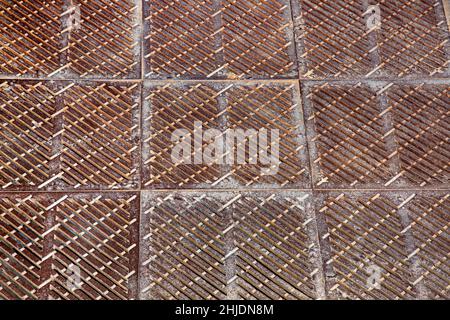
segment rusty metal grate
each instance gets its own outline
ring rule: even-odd
[[[222,299],[229,297],[251,299],[302,299],[315,297],[315,276],[318,271],[312,254],[319,249],[313,237],[314,232],[309,210],[309,195],[298,193],[275,195],[257,193],[235,194],[231,193],[189,194],[161,194],[153,196],[147,193],[145,202],[141,236],[147,245],[141,260],[144,278],[141,293],[144,298],[165,299]]]
[[[60,21],[56,18],[62,13],[63,7],[63,1],[59,0],[52,3],[45,1],[30,1],[13,3],[12,1],[2,1],[1,5],[1,13],[0,26],[2,34],[1,44],[2,50],[0,69],[2,74],[17,75],[42,76],[51,74],[60,68],[62,34],[60,26]]]
[[[328,240],[331,252],[327,265],[332,266],[332,271],[335,276],[335,282],[330,289],[330,293],[339,294],[350,297],[380,299],[396,299],[403,298],[412,299],[416,294],[414,288],[410,285],[411,273],[409,269],[410,263],[406,247],[406,237],[402,232],[405,226],[402,226],[398,205],[387,197],[378,195],[353,197],[346,195],[342,195],[336,198],[329,198],[325,200],[325,205],[321,211],[325,215],[328,233],[322,238]],[[379,268],[383,278],[382,287],[377,290],[368,290],[367,283],[375,267]]]
[[[436,299],[448,299],[450,296],[448,282],[448,275],[450,272],[448,261],[448,255],[446,251],[449,246],[448,230],[449,206],[449,194],[444,195],[421,196],[411,204],[409,209],[412,228],[416,247],[421,249],[417,251],[421,261],[420,268],[420,276],[417,280],[425,281],[427,287],[430,292],[430,297]]]
[[[325,272],[329,280],[327,284],[329,292],[334,297],[369,299],[412,299],[427,296],[435,298],[448,298],[448,266],[446,254],[442,250],[449,245],[446,237],[448,225],[448,193],[425,193],[417,194],[397,192],[393,194],[381,193],[349,193],[325,195],[318,206],[319,212],[318,220],[324,233],[320,243],[324,249]],[[367,286],[367,283],[378,271],[383,280],[379,288]]]
[[[0,205],[2,209],[1,241],[0,246],[2,266],[0,296],[6,299],[126,299],[133,298],[136,293],[136,272],[137,254],[138,196],[132,194],[117,196],[104,193],[100,195],[72,195],[52,194],[51,197],[33,194],[20,196],[2,195]],[[80,286],[76,291],[68,285],[67,279],[76,273],[76,269],[80,271]]]
[[[450,28],[447,2],[438,0],[319,0],[154,0],[150,1],[132,0],[1,0],[0,5],[0,299],[122,300],[126,299],[209,300],[236,299],[248,300],[353,299],[449,299],[450,275],[449,261],[450,131]],[[212,158],[211,146],[227,147],[230,131],[245,136],[219,157]],[[174,151],[180,144],[179,134],[190,138],[183,161],[174,160]],[[212,136],[196,142],[199,130]],[[267,162],[274,151],[279,162]]]
[[[104,83],[100,84],[96,83],[90,86],[75,86],[64,92],[64,106],[62,114],[61,144],[60,177],[64,184],[73,188],[88,187],[114,188],[129,187],[137,184],[137,169],[138,161],[136,144],[139,126],[139,106],[138,99],[139,89],[137,84],[116,86]]]
[[[445,46],[448,46],[448,36],[443,32],[444,20],[443,16],[439,14],[442,9],[438,2],[430,1],[422,1],[412,2],[404,0],[395,3],[385,2],[380,7],[385,17],[382,21],[381,34],[377,43],[380,54],[380,68],[385,69],[388,74],[399,77],[410,74],[426,75],[441,75],[444,73],[448,74],[449,61],[448,52],[446,55]]]
[[[375,1],[341,0],[332,2],[315,0],[296,0],[295,21],[300,46],[301,76],[307,79],[369,77],[441,76],[449,74],[448,35],[445,25],[445,17],[441,2],[428,0],[414,1]]]
[[[42,263],[44,255],[44,232],[46,231],[45,218],[45,209],[48,205],[43,197],[32,197],[2,196],[0,200],[1,215],[0,215],[2,223],[0,227],[0,253],[1,251],[0,262],[2,267],[2,271],[0,275],[0,297],[3,299],[37,299],[39,289],[43,282],[42,267]]]
[[[139,128],[139,89],[137,84],[120,85],[104,83],[96,83],[77,85],[66,82],[51,83],[43,82],[4,82],[0,85],[1,115],[4,125],[0,134],[4,140],[0,148],[2,166],[0,173],[3,189],[15,189],[46,190],[50,188],[86,188],[115,189],[137,185],[138,149],[136,145]]]
[[[237,200],[233,209],[235,236],[234,241],[236,245],[237,287],[239,297],[246,299],[312,299],[317,297],[316,284],[318,269],[313,257],[318,248],[315,242],[315,232],[309,210],[310,194],[274,195],[263,196],[246,194]]]
[[[141,287],[141,296],[157,299],[223,299],[227,296],[226,287],[227,279],[225,262],[226,246],[223,231],[230,225],[223,206],[226,202],[222,197],[201,196],[180,196],[167,194],[148,199],[144,208],[141,236],[145,244],[141,264],[143,268],[144,283]]]
[[[312,106],[307,117],[311,123],[312,141],[315,145],[313,166],[317,169],[315,180],[317,187],[333,183],[337,185],[350,187],[363,183],[380,183],[389,181],[394,175],[390,169],[391,154],[385,138],[387,131],[384,124],[386,118],[383,116],[378,97],[375,91],[369,87],[363,85],[349,86],[326,85],[312,88],[310,94]]]
[[[189,0],[177,2],[162,1],[152,2],[146,9],[145,56],[149,70],[145,77],[154,78],[224,78],[235,79],[268,77],[266,78],[295,76],[295,55],[292,31],[292,24],[288,1],[284,0],[264,1],[210,1]]]
[[[326,77],[353,76],[367,74],[371,69],[370,41],[367,33],[365,19],[362,14],[365,10],[362,1],[352,0],[341,0],[330,2],[302,0],[296,0],[300,6],[296,21],[299,40],[304,43],[301,50],[300,58],[303,62],[303,76],[312,78],[317,77]]]
[[[36,188],[51,178],[51,171],[53,151],[49,143],[55,131],[55,126],[52,117],[56,112],[56,101],[51,87],[44,83],[17,83],[1,82],[0,87],[0,118],[2,122],[2,129],[0,133],[2,141],[0,148],[1,160],[0,178],[2,190],[17,187],[32,187]]]
[[[401,172],[399,174],[408,179],[410,183],[418,186],[448,184],[450,176],[448,157],[450,150],[448,145],[450,122],[450,112],[448,108],[450,101],[450,89],[449,85],[439,86],[429,86],[421,84],[416,86],[409,86],[395,87],[388,92],[389,100],[393,110]]]
[[[113,1],[62,0],[52,1],[42,0],[38,1],[3,1],[0,6],[2,13],[0,21],[2,52],[0,70],[1,74],[12,76],[43,77],[55,76],[100,78],[137,77],[140,64],[139,57],[140,48],[139,43],[138,2],[130,0]]]
[[[310,149],[313,162],[313,176],[316,186],[356,187],[423,186],[442,186],[448,184],[448,155],[449,113],[447,107],[450,101],[449,89],[448,85],[427,85],[423,83],[412,86],[381,83],[374,86],[370,86],[359,83],[355,85],[338,85],[326,83],[309,88],[306,97],[310,101],[306,103],[308,128],[312,143]]]
[[[133,297],[133,279],[136,279],[136,256],[137,248],[136,227],[138,223],[136,195],[131,195],[127,198],[106,197],[102,196],[69,197],[58,204],[54,214],[54,223],[50,231],[52,246],[51,280],[49,287],[51,297],[65,299],[128,299]],[[74,264],[80,270],[81,280],[80,288],[74,292],[66,283],[68,272]]]
[[[226,187],[235,185],[246,186],[262,185],[293,186],[303,186],[308,184],[308,172],[305,145],[305,137],[300,124],[302,120],[298,110],[300,103],[296,97],[298,89],[295,83],[277,84],[221,84],[207,85],[200,83],[196,84],[152,86],[146,96],[143,126],[144,133],[143,148],[144,158],[143,187],[182,188],[193,186],[208,187]],[[281,163],[277,175],[268,176],[261,173],[262,165],[259,161],[255,164],[250,164],[248,155],[250,146],[246,145],[246,164],[239,164],[236,159],[232,165],[218,163],[197,165],[193,164],[174,163],[171,159],[171,152],[178,141],[171,140],[171,135],[174,130],[181,129],[187,130],[194,138],[194,121],[201,121],[205,130],[212,129],[221,130],[224,136],[227,129],[257,130],[261,128],[279,130],[279,159]],[[270,153],[272,147],[269,140],[265,148]],[[237,150],[231,152],[237,158]],[[207,146],[209,142],[204,142],[203,148]],[[195,152],[194,145],[191,152]],[[195,157],[192,153],[192,162]]]

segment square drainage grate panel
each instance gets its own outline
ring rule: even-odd
[[[2,194],[0,198],[1,218],[4,223],[1,227],[0,260],[2,271],[0,278],[0,297],[7,299],[93,299],[130,299],[135,297],[137,288],[137,235],[139,200],[138,195],[124,193],[117,195],[104,193],[100,194],[60,194],[54,193],[49,195],[37,194]]]
[[[139,149],[140,89],[138,84],[97,82],[77,84],[70,82],[31,82],[14,81],[0,83],[1,110],[0,117],[3,124],[0,134],[4,140],[0,148],[1,159],[0,176],[3,189],[45,190],[61,188],[68,189],[129,189],[137,186],[139,182],[138,171],[139,157],[138,153]]]
[[[449,76],[449,49],[448,34],[443,7],[440,1],[427,0],[413,1],[402,0],[396,1],[381,1],[343,0],[335,1],[305,0],[294,0],[294,17],[299,56],[301,78],[307,79],[387,77],[392,79],[405,77],[412,78]]]
[[[96,0],[58,0],[54,1],[40,0],[38,1],[6,1],[1,4],[0,27],[2,34],[0,41],[0,74],[7,76],[18,76],[38,78],[47,77],[70,78],[140,78],[140,38],[141,30],[139,21],[141,9],[141,2],[133,0],[108,1]]]
[[[143,123],[143,187],[148,188],[180,188],[235,187],[274,186],[279,187],[300,186],[309,186],[309,175],[303,120],[298,97],[299,91],[296,82],[256,83],[252,84],[240,83],[222,83],[206,84],[200,83],[149,85],[145,92]],[[174,162],[174,153],[182,140],[185,147],[180,153],[183,157],[178,160],[177,152]],[[208,151],[212,144],[218,147]],[[211,139],[205,138],[210,130]],[[178,135],[179,130],[183,130],[184,134]],[[260,143],[254,144],[257,138]]]
[[[224,78],[232,79],[277,78],[296,77],[295,47],[293,42],[292,21],[289,0],[259,1],[216,1],[185,0],[180,2],[152,1],[145,2],[145,46],[146,78],[160,79],[169,78],[195,79]]]
[[[448,246],[448,212],[446,212],[449,194],[444,192],[389,192],[321,193],[317,196],[316,211],[319,226],[327,285],[327,292],[330,297],[356,299],[388,299],[443,298],[448,297],[448,278],[442,275],[448,274],[448,266],[441,246]]]
[[[289,192],[274,194],[259,192],[234,193],[230,192],[210,193],[193,192],[173,193],[146,193],[142,199],[143,209],[143,219],[141,229],[141,264],[143,276],[141,280],[141,298],[166,299],[222,299],[226,298],[241,299],[309,299],[317,297],[322,275],[319,266],[319,248],[317,242],[317,231],[312,213],[311,196],[305,193]]]
[[[304,95],[308,134],[314,184],[319,188],[376,188],[399,187],[403,188],[424,187],[442,188],[448,185],[449,169],[445,159],[448,159],[449,111],[445,106],[450,102],[448,82],[438,82],[434,84],[418,83],[414,85],[377,82],[346,83],[342,84],[325,82],[311,86],[306,85]]]

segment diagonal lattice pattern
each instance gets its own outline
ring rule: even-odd
[[[143,123],[144,134],[143,141],[144,160],[143,164],[144,182],[145,187],[155,184],[179,186],[207,183],[213,183],[221,177],[221,171],[218,164],[197,164],[193,163],[189,164],[176,163],[172,162],[172,152],[178,141],[172,141],[172,134],[177,130],[187,130],[193,138],[195,121],[200,121],[205,130],[219,128],[219,108],[218,101],[219,91],[215,88],[207,85],[199,84],[180,87],[166,85],[152,89],[146,98],[151,107],[144,107],[145,112]]]
[[[299,58],[301,62],[301,75],[305,78],[341,78],[386,76],[395,78],[413,76],[441,76],[449,73],[448,51],[448,37],[442,7],[440,1],[428,0],[371,1],[349,0],[330,1],[308,0],[296,0],[295,20],[298,42]]]
[[[0,20],[0,27],[2,35],[0,42],[0,73],[10,75],[36,77],[47,77],[56,76],[60,77],[121,78],[135,78],[139,77],[138,69],[140,65],[140,38],[138,18],[140,5],[137,1],[127,0],[120,0],[111,2],[100,0],[71,0],[43,1],[22,1],[18,2],[4,1],[0,4],[1,15]]]
[[[141,297],[157,299],[192,299],[196,300],[211,299],[224,299],[227,295],[226,287],[227,279],[225,261],[225,231],[230,223],[226,214],[226,196],[220,197],[201,195],[188,196],[168,195],[161,195],[152,199],[144,198],[143,224],[141,228],[141,235],[143,250],[141,265],[144,280],[141,284]]]
[[[94,300],[105,299],[126,299],[135,298],[137,291],[137,233],[139,200],[136,194],[109,195],[81,194],[62,195],[57,193],[47,196],[31,194],[18,196],[2,195],[0,201],[0,263],[1,267],[0,280],[0,296],[4,299],[90,299]]]
[[[313,241],[309,230],[313,221],[306,215],[306,201],[308,194],[296,197],[281,197],[273,195],[266,197],[256,196],[248,194],[241,197],[236,201],[233,207],[234,229],[234,239],[236,256],[236,272],[238,292],[239,297],[245,299],[271,300],[288,299],[310,299],[316,297],[314,279],[318,269],[314,268],[312,261],[312,252],[318,249],[317,244]]]
[[[62,115],[61,146],[61,172],[59,176],[63,183],[74,188],[89,188],[101,186],[108,188],[126,188],[137,184],[136,177],[138,160],[136,156],[139,126],[138,122],[139,112],[139,104],[137,100],[138,90],[136,84],[124,86],[117,86],[104,83],[100,84],[96,83],[92,85],[69,87],[64,88],[64,107]]]
[[[140,65],[139,59],[140,49],[139,43],[138,2],[131,0],[109,1],[76,0],[72,2],[63,16],[66,22],[65,35],[67,39],[67,45],[63,48],[67,61],[64,68],[80,77],[99,77],[116,78],[139,77],[137,69]],[[79,25],[67,26],[67,21],[70,17],[71,8],[77,7],[79,11]]]
[[[428,195],[419,195],[412,200],[409,206],[409,212],[411,221],[410,225],[414,236],[416,251],[415,249],[414,254],[420,257],[421,272],[415,283],[425,283],[428,293],[429,299],[449,299],[449,288],[450,284],[449,277],[450,273],[449,254],[450,245],[449,228],[449,194],[441,195]]]
[[[380,65],[376,68],[382,68],[385,73],[393,76],[400,77],[413,74],[428,76],[448,74],[449,58],[446,48],[448,41],[448,35],[446,36],[444,32],[445,28],[445,21],[436,13],[442,10],[440,2],[431,0],[418,0],[414,1],[404,0],[396,1],[384,1],[380,3],[381,17],[381,29],[377,37],[377,42],[380,58]]]
[[[46,181],[51,178],[54,150],[52,145],[55,128],[55,121],[56,101],[51,86],[43,82],[31,83],[17,83],[1,82],[0,87],[0,121],[1,125],[0,134],[0,183],[1,189],[23,188],[23,189],[40,187]]]
[[[193,299],[197,300],[234,298],[254,300],[259,299],[309,299],[317,297],[316,286],[320,272],[317,263],[318,246],[315,237],[314,219],[310,215],[309,195],[300,193],[278,195],[266,193],[165,193],[158,194],[146,193],[142,200],[143,206],[143,220],[141,228],[141,240],[144,248],[141,257],[142,278],[141,283],[141,299]]]
[[[430,185],[443,185],[448,184],[450,176],[449,162],[450,156],[449,138],[450,134],[450,112],[448,108],[450,101],[450,86],[429,86],[421,84],[416,86],[398,86],[389,90],[388,96],[390,100],[390,105],[393,109],[395,128],[395,135],[397,139],[401,171],[396,177],[406,178],[410,184],[421,186]]]
[[[145,8],[145,12],[147,27],[145,35],[145,57],[147,69],[146,75],[151,77],[155,75],[170,77],[197,77],[210,74],[218,68],[217,56],[215,52],[218,48],[217,42],[219,38],[215,33],[218,20],[213,17],[215,9],[212,1],[202,1],[188,0],[179,2],[159,1],[151,1]]]
[[[61,68],[60,60],[62,56],[61,52],[62,38],[61,21],[57,18],[62,14],[64,1],[60,0],[53,1],[41,0],[36,1],[2,1],[0,5],[0,30],[1,35],[0,40],[0,73],[19,76],[24,75],[38,77],[49,76]]]
[[[358,299],[449,299],[449,137],[450,14],[448,0],[115,0],[0,0],[0,299],[124,300],[129,299],[207,300],[238,299],[243,300]],[[190,164],[174,161],[174,151],[182,151]],[[224,151],[217,159],[211,154]]]
[[[2,189],[18,189],[44,190],[57,187],[86,188],[130,188],[138,184],[138,142],[140,105],[138,101],[139,89],[137,84],[115,85],[104,83],[94,83],[83,85],[75,85],[62,82],[55,84],[40,82],[3,82],[0,89],[1,106],[0,115],[2,140],[0,150],[0,176]]]
[[[338,196],[326,197],[319,209],[320,214],[324,216],[326,223],[326,232],[321,239],[327,242],[323,245],[329,247],[329,256],[325,259],[328,270],[327,275],[332,275],[328,284],[329,293],[335,296],[356,299],[410,299],[416,297],[417,293],[412,283],[411,258],[408,254],[402,218],[399,212],[401,206],[387,196],[378,194],[369,196],[361,195],[342,194]]]
[[[40,297],[40,290],[44,282],[42,272],[45,253],[44,242],[44,233],[46,229],[45,223],[46,215],[46,202],[41,196],[0,196],[0,203],[0,295],[1,299],[9,300],[24,299],[36,299]]]
[[[52,255],[50,296],[55,299],[104,300],[131,299],[135,293],[136,266],[136,233],[138,222],[136,204],[138,200],[136,194],[125,197],[119,198],[103,196],[89,196],[63,197],[57,207],[54,218],[54,224],[51,230],[52,242]]]
[[[300,103],[295,97],[295,85],[271,87],[264,85],[257,86],[244,86],[230,89],[226,95],[228,103],[226,107],[227,127],[231,129],[253,130],[256,132],[263,128],[270,130],[277,130],[280,142],[278,148],[280,165],[261,163],[261,157],[257,164],[246,163],[233,165],[231,171],[233,178],[241,184],[247,186],[254,184],[291,185],[305,185],[308,178],[308,167],[306,157],[306,145],[304,133],[301,124],[303,120],[299,112]],[[266,147],[263,143],[263,139],[259,139],[259,150],[273,151],[274,132],[269,132]],[[250,155],[250,142],[246,152]],[[261,174],[268,169],[270,174]]]
[[[295,54],[291,29],[292,25],[289,7],[284,0],[266,1],[249,1],[233,0],[221,2],[213,1],[186,0],[175,3],[167,1],[154,1],[146,4],[145,13],[146,19],[145,45],[146,77],[155,78],[228,78],[232,79],[251,78],[277,78],[295,75]]]
[[[207,85],[201,84],[176,86],[168,85],[152,87],[147,95],[143,125],[144,133],[143,145],[144,157],[144,187],[170,187],[209,186],[220,187],[237,183],[243,186],[266,185],[276,184],[282,186],[307,185],[309,172],[307,162],[305,136],[299,123],[302,119],[298,109],[300,104],[295,95],[297,89],[294,84],[261,84],[253,85],[227,84]],[[224,148],[223,156],[208,162],[202,154],[210,143],[207,139],[203,139],[199,162],[197,162],[198,149],[195,144],[197,133],[202,137],[202,132],[194,126],[199,122],[203,127],[203,132],[212,129],[218,131],[218,135],[224,142],[229,137],[226,129],[232,129],[235,134],[240,130],[245,139],[235,139],[233,150]],[[173,151],[180,141],[172,136],[178,130],[186,130],[189,134],[189,138],[183,137],[191,153],[187,155],[190,164],[185,161],[173,162]],[[279,151],[279,161],[264,161],[259,152],[265,151],[268,157],[276,152],[277,147]],[[250,141],[260,137],[261,128],[267,131],[266,141],[255,147]],[[238,159],[244,150],[245,155],[244,164]],[[279,137],[278,146],[274,146],[275,134]]]
[[[312,160],[316,173],[314,178],[316,186],[335,185],[355,186],[361,184],[380,184],[388,181],[395,175],[389,164],[392,157],[387,140],[386,119],[386,112],[381,108],[379,98],[375,90],[364,85],[348,86],[334,86],[326,84],[312,88],[308,96],[311,100],[311,109],[308,115],[309,127],[314,137],[310,140],[314,143],[312,147]]]
[[[296,77],[295,54],[292,37],[292,22],[288,3],[283,0],[263,1],[228,0],[223,2],[222,13],[223,42],[220,50],[223,50],[224,63],[221,67],[227,71],[227,78],[268,78],[288,76]]]
[[[363,1],[355,0],[321,1],[315,0],[297,0],[300,7],[295,19],[300,45],[300,58],[303,62],[302,67],[302,76],[308,78],[342,77],[368,74],[372,68],[372,56],[370,52],[371,46],[364,13],[365,9]]]

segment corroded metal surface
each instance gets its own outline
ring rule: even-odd
[[[404,192],[335,193],[323,194],[316,205],[319,224],[322,234],[321,241],[324,265],[327,282],[327,290],[331,297],[338,298],[384,299],[449,298],[448,283],[448,222],[449,215],[448,206],[448,192],[422,192],[418,193]],[[379,272],[384,280],[377,286],[367,285],[369,280]]]
[[[143,151],[143,187],[148,188],[184,188],[193,186],[206,188],[225,187],[275,186],[282,187],[307,186],[309,181],[304,129],[299,125],[302,121],[300,111],[299,90],[297,85],[291,82],[263,83],[247,84],[240,82],[227,83],[223,82],[216,82],[210,85],[201,83],[193,84],[151,86],[145,93],[143,132],[144,130]],[[273,128],[279,130],[279,159],[281,163],[277,174],[269,176],[261,174],[261,164],[209,164],[174,164],[171,160],[171,152],[177,141],[171,141],[171,134],[175,128],[187,130],[194,135],[194,124],[197,120],[202,122],[204,129],[216,129],[223,132],[228,129],[258,130],[262,128],[269,130]]]
[[[38,194],[2,195],[1,200],[2,216],[1,238],[2,266],[0,295],[6,299],[130,299],[136,296],[137,282],[137,253],[139,196],[132,193],[125,193],[118,196],[106,193],[98,194]],[[81,287],[72,287],[76,282],[67,281],[74,276],[80,277]]]
[[[56,0],[50,1],[0,0],[0,299],[378,299],[449,299],[450,277],[449,257],[450,185],[450,51],[447,1],[303,0],[177,0]],[[191,139],[181,161],[173,151],[186,139]],[[211,157],[212,140],[217,151],[226,146],[223,159]],[[219,133],[207,140],[203,134]],[[247,140],[237,140],[241,133]]]
[[[325,1],[293,0],[296,16],[296,25],[300,57],[302,64],[302,77],[306,79],[368,77],[403,77],[440,76],[449,74],[448,50],[448,32],[442,5],[434,1],[423,0],[419,1],[400,0],[396,1],[363,1],[353,0]]]
[[[310,147],[314,182],[317,187],[355,188],[386,187],[446,187],[449,182],[448,156],[449,152],[449,109],[450,97],[448,84],[429,84],[417,82],[413,84],[398,84],[378,82],[369,84],[355,83],[347,84],[327,83],[305,87],[305,105],[308,133],[311,138]]]
[[[37,1],[2,1],[0,9],[1,13],[0,28],[2,32],[2,52],[0,74],[11,76],[46,77],[52,76],[63,77],[120,78],[137,76],[140,63],[139,56],[139,11],[140,5],[138,1],[124,0],[111,2],[105,1],[62,0],[52,1],[41,0]]]

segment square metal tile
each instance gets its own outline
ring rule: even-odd
[[[327,283],[327,293],[329,297],[353,299],[398,299],[441,298],[448,297],[448,280],[441,275],[448,273],[445,254],[438,246],[446,246],[448,241],[448,214],[447,210],[449,194],[444,191],[440,192],[377,192],[316,192],[316,212],[319,229],[324,267]]]
[[[316,188],[405,188],[424,187],[445,188],[449,186],[448,156],[449,152],[448,137],[450,133],[449,120],[449,113],[446,107],[450,101],[448,81],[437,81],[433,83],[416,82],[411,84],[379,82],[339,83],[320,83],[312,86],[306,85],[303,99],[305,107],[305,114],[313,174],[313,182]]]
[[[247,192],[243,193],[221,192],[183,192],[179,193],[167,192],[145,192],[142,198],[141,253],[141,299],[223,299],[227,298],[240,299],[310,299],[323,295],[319,289],[322,278],[320,267],[320,254],[310,194],[294,192],[272,194],[267,192]]]
[[[293,8],[301,78],[307,79],[356,78],[401,78],[440,77],[450,75],[448,31],[446,25],[442,3],[438,1],[421,0],[417,1],[400,0],[386,1],[341,0],[330,2],[318,0],[295,0]]]
[[[113,194],[104,193],[100,194],[24,194],[4,194],[0,195],[1,220],[0,263],[2,267],[0,278],[0,296],[5,299],[93,299],[129,299],[136,298],[137,290],[137,250],[139,215],[139,195],[129,193]]]
[[[66,82],[31,82],[13,81],[0,83],[0,121],[2,128],[0,134],[4,140],[0,148],[1,159],[0,176],[3,189],[12,190],[89,189],[97,188],[104,189],[125,189],[136,188],[139,183],[139,146],[140,92],[139,85],[126,83],[116,84],[106,82],[77,84]]]
[[[141,10],[141,2],[136,0],[122,0],[111,2],[99,0],[64,0],[48,1],[37,1],[5,2],[1,5],[0,27],[2,34],[0,41],[0,75],[38,78],[51,77],[71,79],[78,78],[140,78],[140,48],[141,29],[139,19]]]
[[[293,78],[297,76],[292,27],[292,21],[289,0],[272,0],[267,2],[235,0],[217,1],[184,0],[179,2],[149,1],[144,2],[145,6],[144,59],[146,63],[145,78],[162,79],[172,78],[185,79],[203,79],[226,78],[230,79]]]
[[[179,84],[165,83],[148,85],[144,93],[143,135],[143,178],[142,187],[147,188],[192,188],[249,187],[309,187],[309,171],[303,121],[298,86],[295,82],[253,83],[224,83],[205,84],[196,82]],[[222,142],[222,152],[218,152],[219,157],[213,158],[216,153],[212,152],[211,159],[205,156],[211,142],[202,134],[213,128]],[[226,148],[229,129],[236,133],[240,130],[246,135],[244,141],[234,139],[234,149]],[[185,153],[179,161],[174,161],[173,153],[179,149],[181,142],[185,142],[187,146]],[[178,138],[178,130],[185,130],[186,134]],[[258,136],[258,143],[256,147],[252,142]],[[200,147],[195,146],[196,137],[200,137],[198,143]],[[277,140],[275,135],[279,135],[279,144],[272,143]],[[261,156],[261,151],[266,152],[268,157]],[[278,160],[269,156],[278,154]]]
[[[393,157],[395,146],[390,139],[388,124],[389,120],[386,106],[382,106],[380,97],[377,93],[377,89],[363,83],[353,84],[343,84],[326,83],[308,87],[305,91],[305,117],[307,121],[308,134],[314,186],[318,188],[332,188],[380,187],[392,179],[396,174]]]

